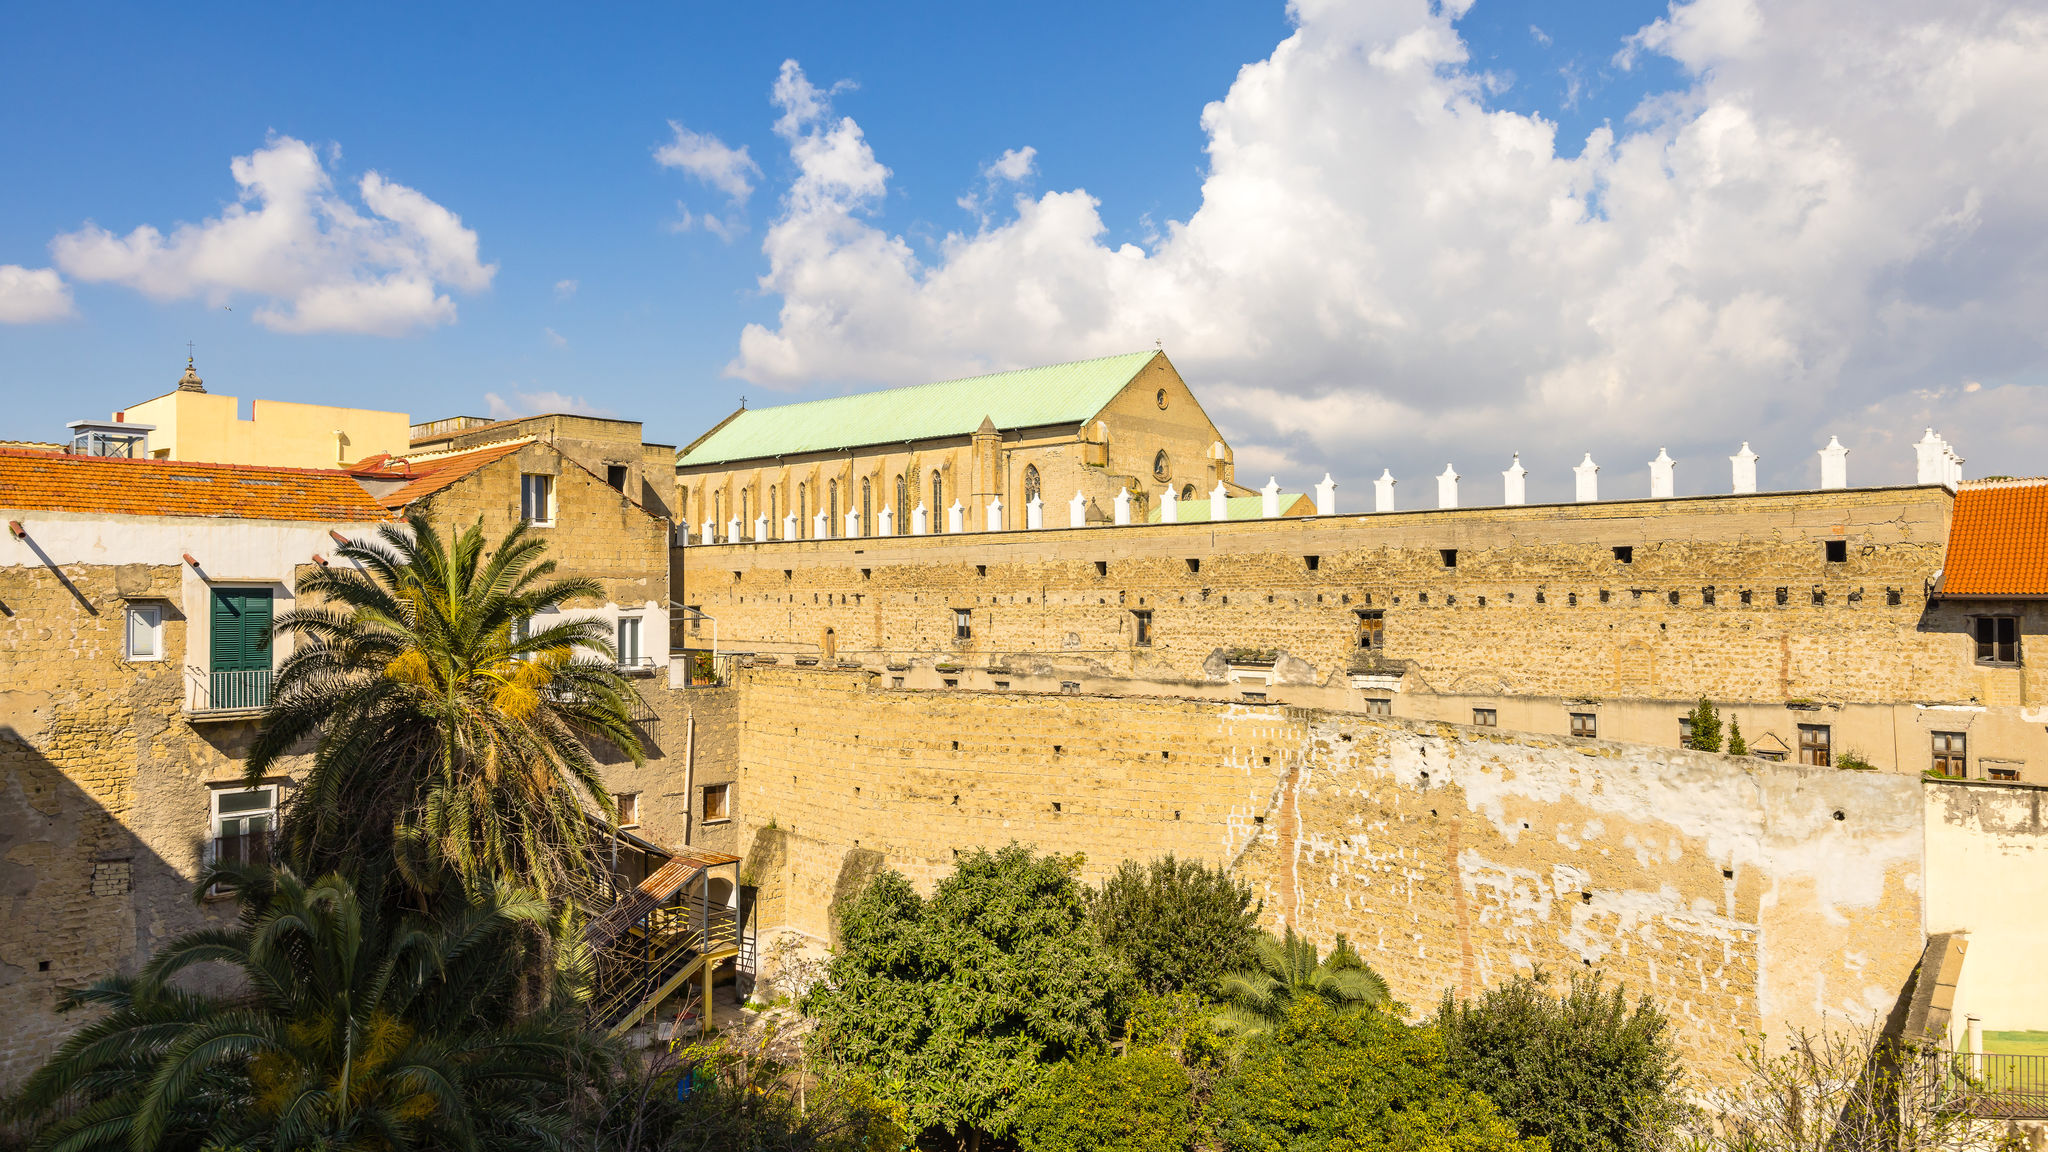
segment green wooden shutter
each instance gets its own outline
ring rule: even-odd
[[[210,632],[210,708],[217,709],[257,708],[268,704],[272,653],[268,642],[272,620],[272,593],[269,589],[216,588],[213,596]]]

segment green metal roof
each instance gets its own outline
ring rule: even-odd
[[[701,465],[972,434],[986,416],[1001,430],[1082,422],[1095,416],[1159,352],[1146,351],[741,412],[678,456],[679,465]]]
[[[1263,495],[1227,497],[1227,515],[1229,520],[1253,520],[1263,518]],[[1207,522],[1211,521],[1211,499],[1203,493],[1192,499],[1184,499],[1179,502],[1177,523]],[[1287,516],[1298,502],[1309,499],[1306,494],[1281,492],[1277,498],[1281,516]],[[1162,510],[1156,500],[1152,503],[1148,516],[1148,523],[1161,523]]]

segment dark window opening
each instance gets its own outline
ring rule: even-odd
[[[1972,633],[1975,641],[1975,659],[1978,664],[2013,666],[2019,663],[2017,618],[2009,616],[1979,616],[1971,618]]]
[[[1369,650],[1377,650],[1383,648],[1384,636],[1384,610],[1357,610],[1358,629],[1357,648]]]
[[[1139,646],[1150,646],[1152,642],[1152,612],[1148,610],[1139,610],[1132,613],[1134,621],[1134,643]]]
[[[623,465],[607,465],[607,483],[615,489],[623,492],[627,483],[628,473],[627,467]]]
[[[1888,606],[1900,606],[1902,602],[1902,593],[1896,589],[1888,589],[1886,595],[1886,601]]]
[[[1456,549],[1441,549],[1440,552],[1442,566],[1446,568],[1455,568],[1457,565],[1458,554]]]
[[[1714,606],[1716,602],[1716,589],[1710,586],[1702,589],[1702,604],[1705,606]]]
[[[1744,590],[1739,593],[1739,601],[1742,606],[1748,606],[1752,604],[1752,593],[1748,590]]]
[[[1847,542],[1843,540],[1830,540],[1824,542],[1825,561],[1831,563],[1841,563],[1847,561]]]
[[[1201,561],[1197,558],[1189,558],[1185,561],[1188,571],[1192,574],[1199,574]]]
[[[964,609],[955,609],[954,614],[955,640],[971,640],[972,631],[970,610]]]
[[[1106,576],[1107,572],[1107,561],[1096,561],[1094,564],[1097,576],[1100,577]]]
[[[1775,603],[1780,606],[1788,605],[1789,601],[1789,590],[1784,587],[1779,587],[1775,589]]]
[[[1610,602],[1610,590],[1603,589],[1598,592],[1598,598],[1600,603],[1605,604]]]
[[[1319,565],[1320,557],[1317,555],[1307,555],[1303,557],[1307,571],[1315,571],[1319,570]]]
[[[1612,550],[1614,558],[1617,562],[1624,564],[1633,564],[1633,546],[1614,546]]]
[[[1679,606],[1681,597],[1679,591],[1673,590],[1668,593],[1668,603],[1673,606]]]

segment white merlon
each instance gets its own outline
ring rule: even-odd
[[[1649,462],[1650,474],[1650,494],[1652,498],[1669,498],[1675,496],[1675,462],[1661,446],[1658,458]]]
[[[1131,521],[1131,497],[1128,489],[1120,489],[1114,501],[1114,524],[1119,525],[1129,525]]]
[[[1034,496],[1026,503],[1026,530],[1040,530],[1044,528],[1043,515],[1043,501],[1039,496]]]
[[[1004,522],[1003,518],[1004,510],[1001,500],[997,497],[992,499],[985,507],[985,531],[999,532],[1004,530]]]
[[[1917,463],[1917,482],[1921,484],[1940,484],[1953,489],[1960,483],[1962,458],[1954,452],[1953,446],[1929,427],[1923,439],[1915,444]]]
[[[1324,516],[1336,514],[1335,498],[1336,482],[1327,471],[1323,480],[1314,486],[1317,515]]]
[[[1519,460],[1519,453],[1515,453],[1509,469],[1503,471],[1504,491],[1503,504],[1510,505],[1526,505],[1526,477],[1528,473]]]
[[[1757,463],[1760,458],[1745,440],[1738,453],[1730,457],[1733,478],[1732,492],[1736,494],[1754,494],[1757,490]]]
[[[964,532],[964,506],[956,499],[947,510],[947,522],[946,531],[950,534],[958,534]]]
[[[1276,518],[1280,515],[1279,500],[1280,488],[1275,477],[1269,477],[1269,483],[1260,490],[1262,498],[1261,511],[1262,518]]]
[[[1447,463],[1445,471],[1437,477],[1438,507],[1442,509],[1453,509],[1458,507],[1458,482],[1460,478],[1455,472],[1451,464]]]
[[[1220,480],[1217,485],[1210,493],[1210,518],[1212,522],[1227,521],[1229,517],[1228,508],[1229,497],[1227,488]]]
[[[844,529],[845,537],[849,539],[859,538],[863,535],[860,515],[850,508],[844,515]]]
[[[794,540],[798,538],[797,518],[795,512],[789,512],[783,517],[782,526],[782,540]]]
[[[764,515],[756,517],[753,528],[754,540],[760,542],[768,541],[769,519]]]
[[[929,534],[929,515],[926,507],[921,501],[913,510],[911,516],[911,535],[918,536]]]
[[[702,533],[703,543],[708,545],[715,542],[715,526],[711,521],[707,520],[702,526]]]
[[[828,515],[825,511],[821,510],[813,516],[812,533],[812,539],[827,539],[829,532],[829,526]]]
[[[1597,475],[1599,468],[1588,451],[1580,464],[1572,468],[1575,475],[1575,501],[1580,502],[1592,502],[1598,499],[1598,488]]]
[[[1395,486],[1398,482],[1391,474],[1390,469],[1383,468],[1383,475],[1374,481],[1374,512],[1395,512]]]
[[[1085,511],[1086,507],[1086,500],[1084,494],[1079,490],[1070,503],[1070,528],[1081,528],[1086,527]]]
[[[892,507],[884,507],[877,517],[877,536],[887,537],[895,535],[895,516]]]
[[[1174,490],[1169,486],[1162,492],[1160,500],[1161,518],[1162,523],[1178,523],[1178,498]]]
[[[1829,444],[1819,451],[1821,466],[1820,488],[1825,489],[1840,489],[1848,487],[1846,460],[1850,451],[1840,444],[1837,437],[1831,436]]]
[[[727,531],[727,541],[734,543],[743,541],[742,530],[742,521],[736,516],[728,520]]]

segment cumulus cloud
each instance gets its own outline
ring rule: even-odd
[[[751,158],[745,145],[735,150],[713,135],[693,131],[676,121],[669,121],[673,139],[656,149],[654,154],[658,165],[683,171],[724,194],[735,203],[744,203],[753,191],[751,178],[760,176],[760,168]]]
[[[120,283],[159,300],[202,298],[218,305],[245,294],[265,298],[254,318],[267,327],[284,332],[349,332],[388,336],[454,322],[457,307],[445,289],[473,293],[488,288],[497,266],[480,262],[478,237],[457,215],[419,192],[369,171],[355,183],[361,208],[342,197],[314,148],[289,136],[277,136],[249,155],[234,158],[230,169],[239,188],[238,201],[202,224],[178,224],[168,236],[146,224],[121,237],[92,224],[51,241],[57,265],[77,281]]]
[[[31,269],[12,264],[0,265],[0,324],[27,324],[47,322],[72,316],[74,312],[70,290],[56,271],[50,268]]]
[[[981,169],[982,185],[958,198],[958,205],[971,212],[984,213],[1002,186],[1022,183],[1035,173],[1036,148],[1031,145],[1015,149],[1008,149]]]
[[[484,396],[489,418],[501,420],[533,415],[561,413],[607,417],[615,415],[611,410],[591,404],[586,398],[552,390],[528,392],[515,391],[509,397],[496,392],[487,392]]]
[[[1727,456],[1744,439],[1763,454],[1770,483],[1811,483],[1813,450],[1841,431],[1859,483],[1911,477],[1909,443],[1929,419],[1987,470],[2039,470],[2039,463],[2000,459],[2004,413],[2048,409],[2048,139],[2048,15],[1991,0],[1960,0],[1936,9],[1902,0],[1682,0],[1619,47],[1625,64],[1650,52],[1676,61],[1687,80],[1582,141],[1559,141],[1550,120],[1497,109],[1454,24],[1464,4],[1296,0],[1296,30],[1200,114],[1209,156],[1199,209],[1144,245],[1109,243],[1098,202],[1083,189],[1049,191],[920,251],[877,219],[889,175],[853,120],[788,62],[773,94],[795,175],[764,238],[763,290],[781,299],[777,322],[745,327],[729,373],[769,387],[896,383],[1148,347],[1158,337],[1247,459],[1295,463],[1297,485],[1331,468],[1355,495],[1385,465],[1419,483],[1450,459],[1468,476],[1489,477],[1518,449],[1531,470],[1531,498],[1569,498],[1571,465],[1587,450],[1604,462],[1603,493],[1647,492],[1647,462],[1664,445],[1681,460],[1680,491],[1726,490]],[[1968,378],[1986,386],[1960,400],[1920,401]]]

